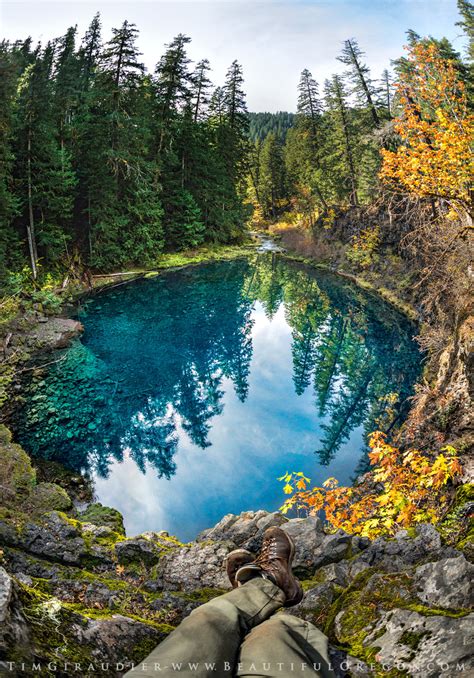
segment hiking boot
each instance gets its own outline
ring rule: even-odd
[[[228,554],[226,560],[226,570],[231,584],[233,588],[237,588],[238,584],[235,578],[237,572],[241,567],[254,561],[255,557],[252,553],[245,549],[236,549]]]
[[[284,607],[289,607],[298,604],[303,597],[303,591],[300,584],[292,573],[291,567],[295,550],[294,542],[289,535],[278,527],[269,527],[264,534],[262,548],[254,562],[243,566],[237,571],[235,578],[238,584],[242,584],[254,577],[259,576],[269,579],[283,591],[286,597]]]

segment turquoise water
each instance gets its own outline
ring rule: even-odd
[[[253,258],[203,265],[124,285],[93,297],[79,312],[86,331],[55,365],[30,375],[25,387],[25,403],[16,420],[16,436],[32,455],[54,459],[93,477],[97,499],[122,511],[128,534],[163,529],[187,540],[228,513],[259,508],[276,509],[284,499],[276,478],[288,470],[303,471],[318,484],[331,475],[348,484],[365,466],[366,433],[378,428],[386,430],[402,419],[420,364],[420,355],[412,338],[415,328],[390,307],[335,276],[318,272],[269,254]]]

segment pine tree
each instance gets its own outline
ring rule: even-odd
[[[474,7],[473,3],[468,0],[457,0],[458,10],[462,18],[456,25],[460,26],[465,33],[468,39],[467,55],[471,66],[474,64]]]
[[[209,104],[210,97],[209,90],[211,86],[211,82],[207,75],[210,70],[209,60],[205,59],[198,62],[196,68],[191,77],[192,88],[191,91],[191,96],[193,112],[193,122],[196,123],[203,118],[206,108]]]
[[[18,70],[14,58],[13,51],[8,43],[4,41],[0,44],[0,286],[6,283],[7,267],[16,264],[20,268],[21,262],[18,256],[20,247],[19,238],[12,225],[12,221],[17,211],[17,199],[13,191],[13,181],[12,170],[13,164],[12,143],[14,104],[14,100],[18,77]]]
[[[337,59],[349,67],[347,73],[348,76],[353,85],[353,91],[356,95],[360,105],[367,107],[372,118],[373,124],[376,128],[380,126],[380,118],[376,107],[377,101],[377,92],[370,77],[370,70],[363,60],[364,54],[360,49],[355,39],[350,39],[345,41],[341,56]]]
[[[331,121],[331,143],[335,150],[335,155],[344,158],[345,162],[339,164],[339,185],[342,190],[349,184],[350,188],[350,201],[352,205],[358,205],[358,187],[355,162],[355,144],[353,126],[351,122],[351,117],[347,101],[347,95],[341,77],[335,74],[332,79],[325,84],[325,102]]]
[[[161,153],[166,136],[172,140],[172,130],[169,126],[170,122],[185,106],[189,100],[191,79],[189,68],[190,60],[186,53],[186,46],[192,39],[182,34],[178,34],[168,46],[166,51],[156,66],[155,74],[157,109],[157,118],[159,122],[158,139],[158,152]]]
[[[285,177],[285,171],[283,155],[283,150],[281,142],[272,131],[267,136],[262,146],[260,157],[258,191],[260,202],[265,216],[270,216],[276,219],[278,208],[286,196]]]
[[[64,154],[71,151],[71,139],[73,127],[73,117],[77,111],[79,101],[80,61],[75,51],[75,43],[76,27],[70,27],[64,37],[57,41],[56,49],[55,72],[51,75],[54,82],[54,112],[61,150]]]
[[[389,71],[385,68],[382,74],[382,89],[384,104],[387,112],[387,116],[388,120],[392,120],[392,103],[393,99],[392,88],[393,87],[391,77]]]
[[[19,222],[26,223],[26,231],[32,274],[36,279],[39,255],[49,262],[57,261],[66,250],[70,235],[75,181],[69,156],[58,143],[53,107],[53,97],[51,76],[53,65],[53,47],[50,43],[43,51],[37,50],[34,63],[27,68],[21,77],[19,85],[16,122],[15,173],[19,192],[21,215]]]
[[[152,90],[151,82],[144,74],[144,67],[139,58],[140,54],[135,44],[138,33],[136,26],[125,21],[120,29],[112,29],[113,37],[106,45],[101,59],[103,67],[95,80],[92,92],[93,104],[91,127],[97,130],[96,146],[91,163],[106,168],[95,172],[95,183],[90,188],[90,205],[88,209],[91,226],[91,262],[100,267],[135,261],[151,262],[163,247],[162,210],[158,190],[156,165],[147,157],[151,139],[150,129]]]
[[[81,67],[82,90],[86,92],[89,90],[90,84],[96,73],[99,62],[102,43],[101,42],[101,28],[100,15],[98,12],[94,17],[85,35],[78,53],[80,61]]]

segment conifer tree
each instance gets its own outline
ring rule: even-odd
[[[53,67],[53,47],[49,43],[42,52],[39,47],[35,54],[35,60],[23,73],[19,81],[15,137],[16,141],[14,151],[16,160],[15,171],[21,215],[18,222],[26,223],[26,234],[33,278],[37,276],[39,255],[51,263],[67,251],[67,241],[70,236],[70,223],[72,216],[75,180],[72,170],[69,155],[59,146],[53,108],[53,96],[51,75]]]
[[[360,105],[364,106],[369,110],[374,126],[379,128],[380,124],[380,118],[376,107],[377,101],[377,91],[370,77],[370,70],[363,60],[364,54],[360,49],[355,39],[349,39],[344,42],[342,53],[337,59],[348,67],[347,74],[353,85],[353,91],[356,95]]]
[[[350,186],[350,201],[352,205],[358,205],[358,187],[355,162],[354,134],[347,102],[347,95],[341,77],[335,74],[332,79],[325,84],[325,96],[326,106],[332,123],[331,128],[331,142],[339,156],[344,158],[345,162],[339,164],[339,185],[344,192],[345,187]]]
[[[210,97],[209,90],[211,86],[211,82],[207,75],[210,70],[209,60],[205,59],[199,61],[191,77],[191,81],[192,85],[191,94],[193,113],[193,122],[196,123],[203,118],[205,110],[209,104]]]

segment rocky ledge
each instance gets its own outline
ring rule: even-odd
[[[224,569],[225,555],[238,546],[258,552],[265,528],[276,524],[293,536],[297,546],[294,565],[306,591],[303,601],[289,612],[315,623],[330,639],[332,660],[339,676],[421,676],[428,678],[469,675],[473,621],[471,583],[474,567],[469,560],[469,542],[459,528],[472,507],[469,487],[461,487],[456,507],[441,531],[430,525],[418,525],[415,530],[372,541],[340,531],[328,533],[319,518],[288,519],[278,513],[259,511],[226,516],[216,525],[186,545],[164,532],[149,532],[128,539],[119,512],[96,503],[81,512],[74,509],[66,490],[51,482],[38,483],[26,453],[11,441],[6,429],[0,429],[0,479],[0,667],[11,676],[28,676],[28,666],[42,664],[42,675],[68,676],[78,663],[80,676],[119,676],[140,660],[196,607],[229,589]],[[449,520],[457,525],[455,538],[449,537]]]

